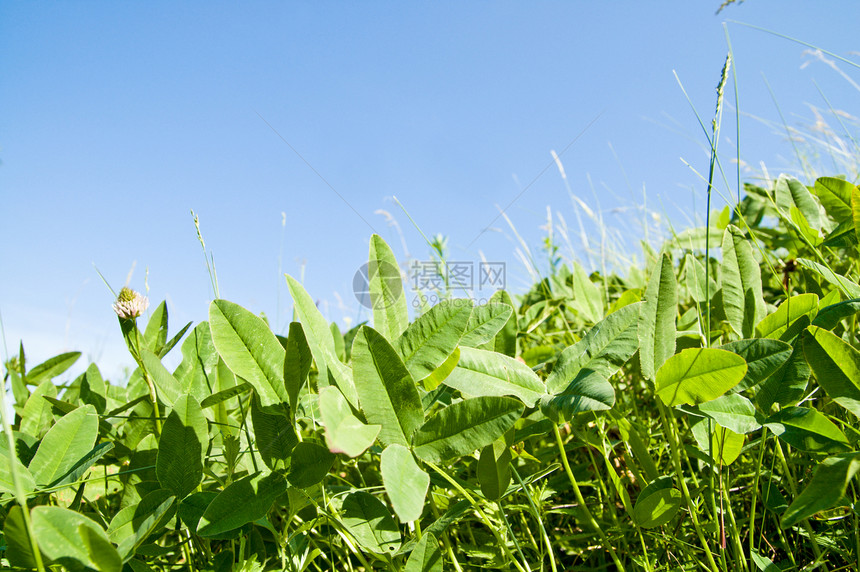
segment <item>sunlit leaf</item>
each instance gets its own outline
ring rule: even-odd
[[[719,397],[739,383],[746,374],[747,366],[742,357],[725,350],[709,348],[688,348],[666,361],[657,373],[656,380],[657,394],[666,405],[672,406],[684,403],[691,405],[701,404]]]
[[[665,361],[675,353],[677,302],[677,285],[671,256],[664,252],[658,263],[654,265],[643,299],[638,322],[639,355],[642,374],[646,379],[653,379],[656,372]]]
[[[418,466],[409,450],[403,446],[392,444],[385,448],[381,455],[380,462],[380,469],[384,486],[395,512],[401,522],[409,522],[417,520],[422,514],[425,503],[425,497],[429,487],[430,479],[429,475]]]

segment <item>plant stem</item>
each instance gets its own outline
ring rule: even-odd
[[[608,538],[589,510],[575,478],[569,464],[561,435],[557,423],[553,422],[553,430],[556,440],[564,469],[572,486],[577,501],[585,514],[588,521],[591,526],[598,534],[605,548],[609,553],[618,570],[623,572],[625,569]]]
[[[552,572],[557,572],[553,548],[538,510],[531,496],[531,494],[515,467],[511,464],[511,471],[521,486],[531,509],[539,525],[541,532],[541,538],[545,545],[550,561],[550,565]]]

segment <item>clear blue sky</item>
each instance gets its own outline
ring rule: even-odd
[[[579,211],[551,158],[582,133],[561,157],[571,191],[633,247],[641,235],[643,194],[649,210],[682,228],[704,211],[704,185],[682,159],[704,174],[707,170],[706,139],[674,76],[675,70],[703,119],[711,121],[717,81],[728,49],[722,22],[733,19],[779,31],[857,61],[860,6],[855,0],[748,0],[715,15],[719,0],[583,1],[556,2],[0,2],[0,270],[0,308],[9,353],[23,340],[32,364],[64,350],[81,350],[111,375],[128,362],[107,290],[94,270],[96,265],[117,290],[136,261],[131,287],[143,290],[146,273],[153,303],[167,298],[174,328],[205,319],[212,290],[189,210],[197,211],[207,245],[214,254],[222,296],[266,315],[279,330],[289,322],[290,302],[281,272],[300,275],[329,318],[342,324],[366,318],[351,293],[352,276],[365,259],[372,231],[386,238],[402,261],[408,258],[397,232],[377,210],[387,210],[398,222],[412,259],[427,259],[429,248],[392,197],[396,195],[425,234],[446,234],[453,260],[508,262],[508,289],[520,292],[530,278],[515,254],[518,243],[498,210],[514,202],[505,212],[537,255],[549,206],[571,226],[572,251],[563,245],[564,255],[585,258],[574,235]],[[756,30],[729,23],[738,73],[741,112],[740,156],[751,166],[744,178],[758,176],[763,161],[772,175],[797,168],[763,77],[767,78],[788,125],[800,128],[815,120],[809,105],[828,110],[819,87],[835,108],[858,114],[860,92],[836,71],[805,53],[804,47]],[[729,87],[721,148],[727,169],[735,154],[734,95]],[[859,70],[839,64],[856,82]]]

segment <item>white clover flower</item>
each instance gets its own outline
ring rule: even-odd
[[[149,304],[148,298],[133,290],[127,287],[123,287],[120,292],[115,303],[113,305],[113,309],[120,318],[125,319],[134,319],[140,316],[147,308]]]

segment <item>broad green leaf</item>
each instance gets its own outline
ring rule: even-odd
[[[369,423],[382,425],[379,438],[384,445],[395,443],[408,446],[413,432],[424,422],[424,414],[417,388],[413,379],[394,349],[382,335],[367,326],[362,326],[353,343],[353,367],[355,383],[362,409]]]
[[[141,360],[156,388],[158,399],[168,407],[173,407],[176,400],[180,397],[181,391],[181,387],[179,382],[162,363],[155,353],[144,347],[145,348],[141,348],[140,355]]]
[[[851,218],[852,214],[851,205],[851,197],[852,191],[857,188],[846,180],[829,177],[820,177],[815,182],[813,190],[827,213],[831,217],[838,222]]]
[[[811,482],[790,505],[782,517],[781,526],[787,528],[821,511],[826,510],[838,505],[844,496],[848,485],[860,469],[860,453],[855,452],[832,456],[823,460],[816,469]]]
[[[811,293],[797,295],[787,299],[778,307],[776,311],[762,319],[756,327],[757,332],[760,337],[776,339],[788,342],[801,333],[804,328],[809,325],[817,313],[819,304],[818,295]]]
[[[380,333],[391,342],[396,341],[408,326],[408,309],[399,267],[396,258],[387,243],[379,235],[373,234],[370,240],[368,268],[368,283],[371,305],[372,303],[374,329]]]
[[[690,405],[697,405],[717,398],[738,384],[745,376],[747,369],[744,359],[738,355],[722,349],[704,348],[687,348],[666,361],[656,374],[656,389],[658,397],[668,406],[674,406],[683,403]]]
[[[691,295],[696,302],[702,303],[713,297],[717,290],[718,286],[712,275],[708,276],[704,265],[694,256],[688,253],[685,257],[684,265],[685,271],[685,284]]]
[[[441,365],[428,376],[422,380],[422,385],[426,391],[431,391],[437,388],[453,371],[459,362],[460,356],[460,348],[458,347],[452,353]]]
[[[753,561],[760,572],[782,572],[782,568],[781,568],[771,560],[765,556],[761,555],[759,551],[754,548],[749,551]]]
[[[126,507],[118,512],[111,521],[108,528],[108,535],[111,541],[116,544],[120,556],[126,561],[131,558],[148,537],[164,527],[176,512],[176,498],[166,489],[157,489],[146,495],[138,504]]]
[[[393,345],[415,381],[423,380],[444,363],[456,348],[465,329],[472,311],[472,301],[467,299],[443,300],[412,323]]]
[[[95,363],[91,363],[88,367],[81,379],[80,396],[82,402],[86,404],[90,404],[94,406],[98,413],[104,413],[107,405],[107,391],[104,379]]]
[[[192,494],[184,498],[179,505],[177,512],[178,517],[190,531],[196,535],[200,519],[209,505],[219,493],[215,491],[200,491]]]
[[[381,425],[366,425],[354,416],[346,400],[336,387],[329,386],[319,389],[319,407],[323,425],[325,429],[325,437],[329,450],[333,453],[343,453],[350,457],[357,457],[373,444],[381,429]]]
[[[298,395],[307,380],[312,361],[312,354],[301,323],[297,322],[292,322],[289,327],[289,332],[285,349],[284,376],[286,390],[288,395],[291,414],[295,415],[298,399]]]
[[[578,262],[573,261],[573,284],[574,300],[572,305],[578,310],[580,314],[587,322],[596,323],[603,318],[605,306],[604,304],[603,293],[599,287],[591,281],[589,276],[583,268]]]
[[[106,533],[96,522],[77,512],[57,506],[36,506],[31,513],[33,530],[41,552],[49,559],[71,570],[82,570],[87,567],[102,571],[121,571],[122,562],[116,550],[110,542]]]
[[[89,452],[85,455],[61,478],[50,485],[53,487],[60,487],[68,484],[77,483],[92,466],[100,459],[114,448],[114,442],[109,441],[98,444]]]
[[[549,418],[559,422],[571,420],[576,414],[587,411],[602,411],[611,409],[615,402],[615,391],[611,384],[600,374],[588,368],[579,371],[576,376],[565,389],[553,395],[547,395],[542,398],[540,405],[541,411]]]
[[[345,499],[342,506],[341,521],[361,547],[377,554],[385,554],[394,555],[400,546],[401,538],[398,526],[384,504],[369,493],[362,491],[351,492]]]
[[[290,484],[298,488],[308,488],[322,481],[337,457],[325,447],[313,442],[302,441],[293,450],[290,470],[288,478]]]
[[[721,284],[724,312],[733,329],[744,338],[753,338],[754,327],[766,314],[763,296],[760,268],[753,255],[752,246],[737,227],[730,225],[725,231],[722,242],[723,259],[722,263]]]
[[[168,328],[168,311],[166,305],[166,301],[162,301],[152,313],[143,334],[143,345],[158,356],[160,354],[167,340]]]
[[[820,309],[811,324],[831,331],[841,320],[860,312],[860,299],[853,299],[826,306]]]
[[[530,407],[534,407],[546,392],[542,380],[524,363],[499,353],[466,347],[461,347],[458,365],[443,383],[469,396],[515,396]]]
[[[819,384],[832,399],[850,411],[856,416],[860,417],[860,352],[829,331],[811,325],[803,336],[803,350]]]
[[[14,567],[36,569],[36,565],[29,535],[23,513],[19,505],[12,502],[5,518],[3,529],[3,539],[6,545],[5,554],[8,564]]]
[[[169,490],[179,499],[184,498],[200,484],[203,476],[203,465],[208,444],[208,424],[200,405],[193,397],[187,394],[182,394],[178,398],[163,425],[159,440],[156,464],[156,475],[162,488]]]
[[[731,465],[741,453],[744,441],[743,436],[719,425],[719,424],[707,419],[703,419],[691,426],[693,435],[701,451],[705,453],[714,464],[726,466]]]
[[[250,391],[253,389],[251,385],[247,383],[243,383],[228,388],[213,394],[208,397],[201,402],[201,408],[208,408],[219,404],[232,398]]]
[[[840,429],[824,415],[813,409],[792,406],[783,409],[767,418],[765,425],[775,434],[794,448],[809,452],[837,453],[846,452],[849,448],[848,441]]]
[[[231,370],[253,386],[263,406],[274,405],[288,401],[283,374],[285,351],[264,321],[239,305],[223,300],[214,300],[209,307],[209,322],[213,342],[220,356]]]
[[[199,522],[198,533],[202,536],[214,536],[236,528],[264,517],[278,497],[287,491],[287,480],[280,473],[256,473],[242,478],[230,484],[214,498],[205,511]]]
[[[772,374],[762,383],[758,386],[755,398],[757,405],[766,413],[770,412],[774,403],[784,407],[798,402],[802,397],[806,389],[811,373],[810,368],[804,355],[802,340],[802,335],[792,343],[792,351],[788,359]]]
[[[53,419],[50,403],[44,397],[57,397],[57,386],[49,379],[41,382],[36,389],[32,392],[24,405],[20,430],[25,433],[37,438],[43,434],[48,428]]]
[[[506,491],[511,479],[511,471],[510,464],[512,457],[510,449],[505,439],[497,439],[491,444],[484,447],[481,451],[477,465],[476,473],[482,493],[488,500],[498,500]]]
[[[637,498],[633,511],[633,519],[641,528],[655,528],[666,524],[672,520],[678,512],[682,501],[682,494],[672,486],[672,481],[670,477],[663,476],[657,479],[644,488]]]
[[[853,219],[848,218],[827,234],[826,238],[820,245],[826,247],[847,248],[851,248],[858,244],[858,239]]]
[[[188,393],[201,402],[217,391],[216,372],[218,361],[218,355],[212,340],[211,331],[208,322],[201,322],[191,332],[181,346],[182,360],[173,373],[174,378],[178,381],[182,392]]]
[[[292,451],[299,441],[292,421],[285,404],[262,409],[256,394],[251,405],[251,414],[254,431],[255,445],[267,467],[273,470],[284,466]]]
[[[80,352],[69,352],[55,356],[32,368],[26,375],[26,380],[28,384],[37,385],[41,384],[43,381],[53,379],[67,370],[77,361],[81,354]]]
[[[429,488],[430,478],[416,463],[411,452],[404,446],[393,444],[385,448],[381,455],[380,462],[380,469],[384,486],[395,512],[402,523],[411,522],[420,518],[424,508],[426,494]]]
[[[734,341],[723,345],[720,349],[728,350],[741,356],[746,362],[748,367],[745,377],[732,391],[740,392],[755,386],[766,379],[788,360],[792,353],[792,346],[788,343],[778,340],[762,338],[754,338]]]
[[[656,372],[665,361],[675,353],[677,302],[677,287],[672,258],[664,251],[658,264],[655,264],[645,291],[638,321],[639,356],[642,374],[646,379],[653,379]]]
[[[405,565],[404,572],[443,572],[443,561],[436,537],[430,531],[425,533],[413,548]]]
[[[16,452],[9,452],[8,441],[3,434],[0,438],[0,492],[12,495],[16,494],[12,473],[13,469],[15,471],[19,482],[25,495],[34,491],[36,487],[33,477],[28,469],[20,460]]]
[[[786,215],[790,212],[791,207],[794,206],[801,212],[811,227],[817,230],[821,228],[821,224],[819,208],[807,187],[796,178],[784,175],[780,175],[775,185],[775,199],[778,209]]]
[[[92,449],[98,435],[98,416],[93,405],[85,405],[62,417],[48,432],[42,440],[28,468],[36,483],[42,486],[50,485],[65,475],[83,457]]]
[[[711,418],[721,426],[740,434],[750,433],[760,428],[761,424],[753,404],[748,398],[736,393],[729,393],[697,406],[693,411]]]
[[[519,400],[505,397],[478,397],[453,404],[441,410],[417,430],[413,438],[413,450],[419,458],[432,462],[440,462],[447,459],[465,455],[490,444],[510,429],[525,409]]]
[[[551,373],[546,381],[547,393],[556,394],[567,388],[578,375],[580,371],[587,368],[607,379],[617,372],[636,352],[639,346],[637,330],[638,320],[642,301],[625,306],[609,315],[589,330],[582,340],[562,351]]]
[[[285,275],[294,304],[294,310],[299,319],[319,372],[318,385],[322,387],[329,384],[329,373],[351,406],[357,409],[359,405],[355,385],[349,373],[349,369],[336,356],[334,343],[328,323],[316,306],[313,300],[300,283],[290,276]]]
[[[515,310],[503,327],[488,344],[492,344],[493,348],[486,348],[512,357],[516,357],[517,345],[517,318]],[[491,297],[489,303],[501,303],[514,308],[514,303],[510,295],[504,290],[497,290]]]
[[[459,343],[461,347],[471,347],[476,348],[491,341],[503,329],[514,314],[513,308],[509,304],[497,303],[488,303],[474,307],[468,321],[465,331],[462,336]]]
[[[860,241],[860,188],[856,187],[852,189],[851,200],[852,216],[855,228],[855,231],[858,241]],[[851,297],[857,297],[856,295]]]
[[[798,258],[796,262],[803,267],[811,270],[826,281],[840,290],[849,298],[860,298],[860,285],[847,278],[816,262],[802,258]]]

